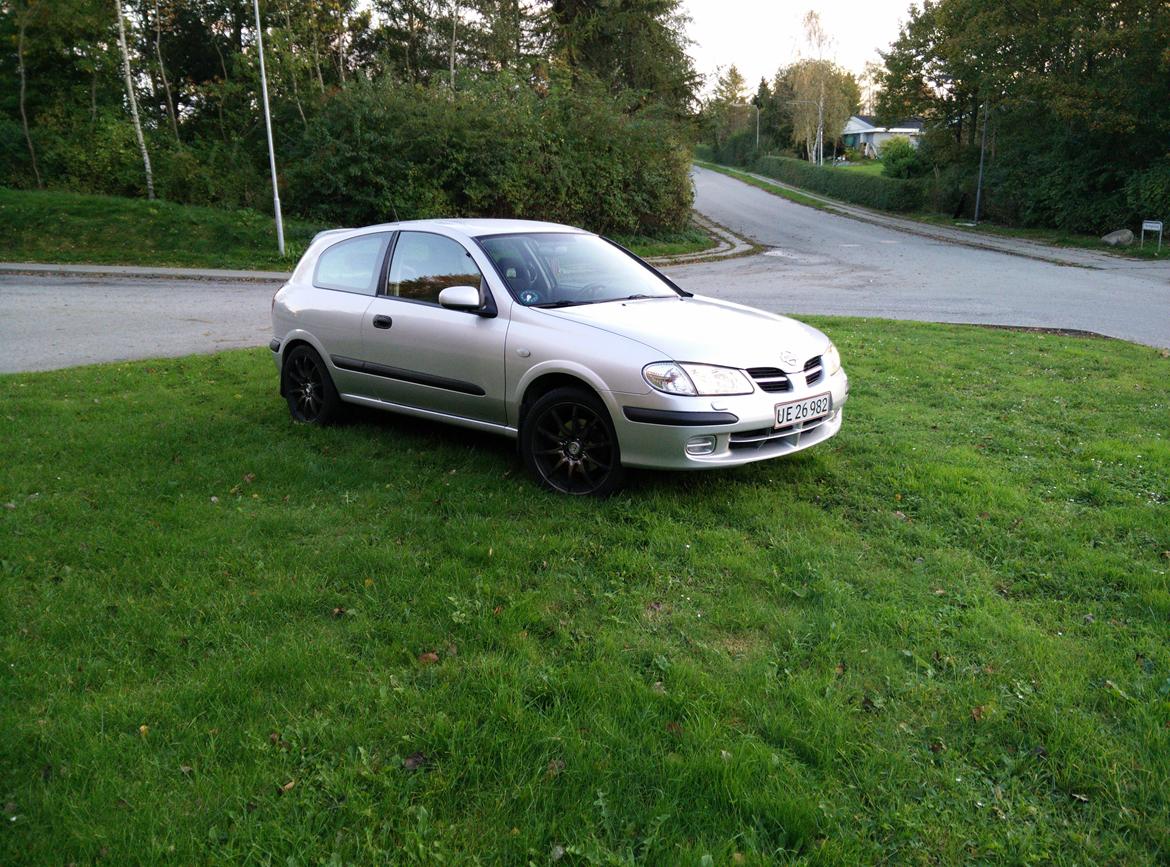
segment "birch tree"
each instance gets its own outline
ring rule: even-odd
[[[26,86],[25,45],[27,26],[36,8],[36,4],[32,2],[26,4],[23,12],[20,16],[18,28],[18,46],[19,108],[23,131],[31,159],[31,163],[38,188],[43,188],[43,182],[40,176],[35,148],[31,136],[28,122],[26,106]]]
[[[129,58],[129,52],[127,46],[121,0],[115,0],[118,29],[118,42],[122,57],[124,78],[133,122],[138,143],[143,159],[148,199],[155,199],[152,167],[141,124],[131,73]]]

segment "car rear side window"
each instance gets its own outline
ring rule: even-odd
[[[439,293],[444,289],[452,286],[467,285],[479,288],[482,296],[481,272],[466,249],[454,240],[437,234],[407,231],[399,233],[387,279],[386,294],[412,300],[438,304]]]
[[[375,294],[382,263],[390,233],[373,233],[342,241],[331,246],[322,253],[318,260],[314,277],[314,285],[321,288],[371,295]]]

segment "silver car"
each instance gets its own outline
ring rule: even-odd
[[[280,377],[280,389],[295,420],[318,425],[332,421],[344,401],[515,437],[526,466],[545,487],[571,494],[606,494],[620,486],[625,468],[700,469],[731,466],[790,454],[831,438],[840,428],[849,385],[836,348],[822,332],[789,318],[686,292],[638,257],[597,235],[564,225],[512,220],[457,219],[404,222],[321,233],[273,300],[271,348]]]

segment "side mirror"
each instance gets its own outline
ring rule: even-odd
[[[445,308],[459,310],[466,310],[475,311],[481,307],[480,291],[477,287],[466,285],[458,285],[445,288],[439,293],[438,303]]]

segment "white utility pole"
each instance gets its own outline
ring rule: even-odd
[[[274,150],[266,77],[262,36],[262,29],[259,6],[259,0],[254,0],[254,5],[256,20],[256,31],[259,56],[262,94],[273,191],[275,221],[277,230],[279,255],[283,257],[285,253],[285,247]]]

